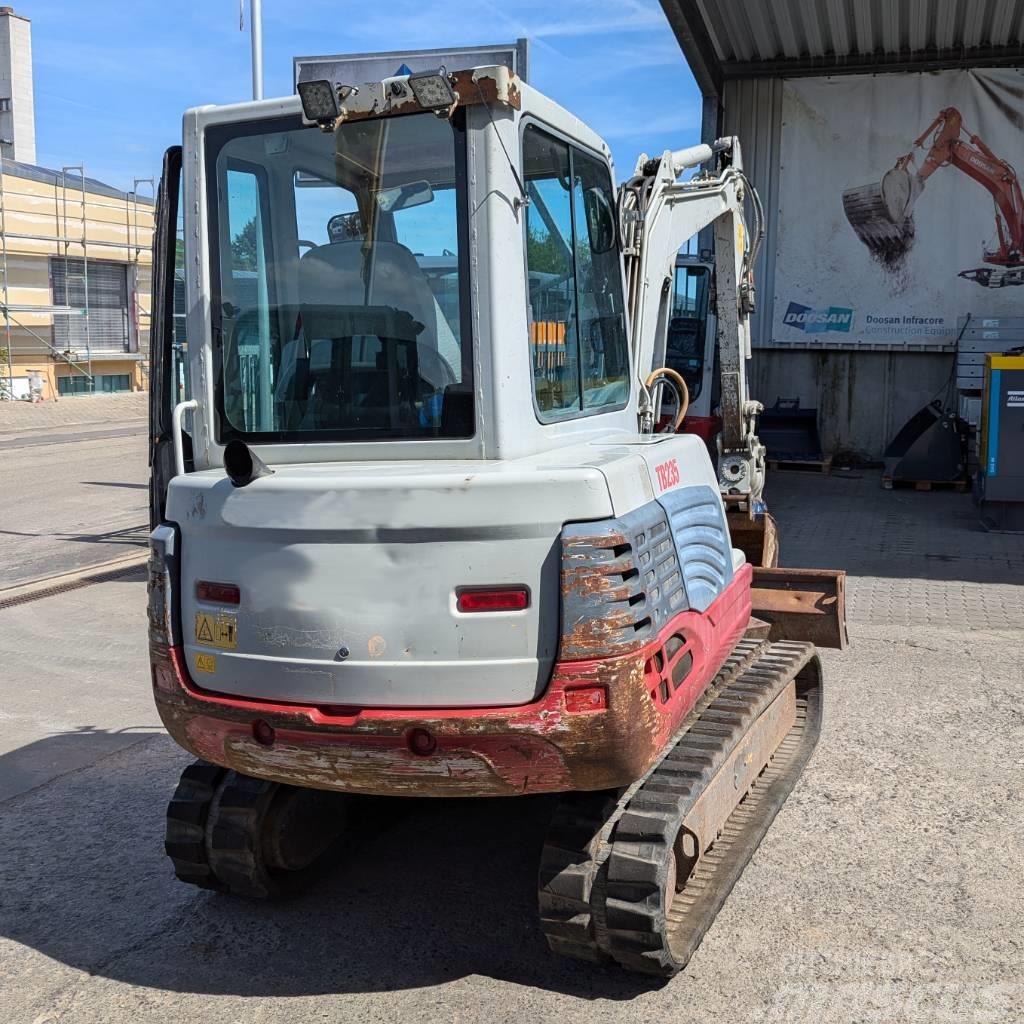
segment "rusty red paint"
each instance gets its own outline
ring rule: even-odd
[[[197,756],[247,774],[293,784],[348,792],[429,796],[496,796],[623,787],[635,781],[652,763],[742,635],[750,616],[750,569],[745,565],[706,613],[682,612],[641,649],[612,657],[557,663],[545,694],[529,705],[503,708],[400,709],[380,708],[327,708],[244,699],[204,692],[191,681],[181,649],[150,645],[155,701],[165,726],[179,744]],[[651,700],[644,667],[678,633],[695,661],[684,683],[664,705]],[[581,714],[567,711],[567,691],[603,689],[608,706]],[[428,756],[410,751],[408,736],[413,729],[427,730],[437,743]],[[262,720],[275,731],[272,746],[261,745],[253,737],[253,721]]]

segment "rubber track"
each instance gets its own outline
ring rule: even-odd
[[[605,873],[600,870],[610,851],[609,839],[613,828],[634,795],[658,767],[659,761],[639,780],[625,790],[573,793],[565,795],[560,801],[546,836],[539,869],[538,896],[541,928],[553,952],[596,963],[607,961],[610,955],[598,946],[596,931],[603,928],[603,919],[595,924],[594,913],[601,917],[604,900],[593,898],[595,886],[603,886]],[[738,677],[768,647],[765,642],[741,640],[665,748],[663,760],[719,692]]]
[[[172,861],[177,878],[186,883],[217,891],[225,891],[226,887],[217,880],[209,861],[206,839],[206,824],[214,797],[227,772],[224,768],[202,761],[196,761],[184,769],[166,812],[165,851]]]
[[[268,806],[281,788],[280,784],[230,771],[216,794],[211,811],[212,818],[208,832],[207,850],[211,867],[218,881],[233,895],[262,900],[278,898],[292,888],[287,882],[294,881],[289,872],[271,872],[264,863],[260,847],[262,839],[262,826]]]
[[[622,795],[609,819],[586,842],[577,845],[569,877],[586,878],[587,913],[576,903],[576,913],[570,917],[561,878],[545,881],[545,868],[541,876],[541,925],[553,950],[593,961],[611,957],[627,969],[666,977],[681,970],[699,944],[799,776],[816,743],[820,724],[820,670],[811,644],[781,643],[767,645],[742,640],[700,703],[689,716],[662,760],[641,780]],[[795,676],[798,680],[797,722],[753,787],[727,821],[719,838],[700,860],[666,915],[662,900],[672,859],[672,848],[685,815],[753,723]],[[583,800],[566,799],[560,828]],[[556,865],[546,849],[543,861],[549,875]],[[814,659],[806,684],[801,686],[800,673]],[[588,820],[580,815],[577,834],[584,834]],[[585,891],[578,886],[577,901]]]
[[[809,687],[797,687],[797,720],[750,791],[729,817],[718,839],[698,863],[667,914],[661,900],[672,848],[684,817],[725,760],[761,714],[815,656],[813,645],[781,642],[772,645],[739,679],[723,688],[697,722],[641,788],[617,824],[608,861],[605,945],[619,963],[635,971],[666,976],[678,972],[689,960],[793,787],[815,746],[820,728],[820,668],[815,661]]]

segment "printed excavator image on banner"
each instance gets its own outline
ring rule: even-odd
[[[942,110],[914,142],[912,150],[899,158],[878,182],[844,190],[843,205],[847,220],[873,257],[884,267],[894,273],[900,269],[915,240],[914,209],[931,175],[948,166],[968,176],[991,193],[995,207],[996,248],[982,247],[982,261],[991,265],[962,270],[958,276],[988,288],[1024,284],[1024,198],[1017,175],[1010,163],[996,155],[980,137],[965,128],[960,110],[951,106]],[[928,149],[918,168],[915,151]]]

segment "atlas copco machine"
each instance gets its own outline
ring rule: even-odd
[[[490,797],[561,793],[539,867],[539,924],[553,951],[665,976],[684,966],[808,760],[819,734],[822,668],[810,637],[842,637],[842,573],[754,568],[732,543],[724,504],[755,518],[761,506],[765,459],[746,382],[755,232],[745,229],[743,199],[753,199],[735,138],[638,160],[635,173],[616,191],[608,146],[585,125],[502,66],[411,73],[372,82],[303,81],[297,97],[188,111],[182,144],[165,155],[155,243],[149,620],[153,692],[166,729],[197,761],[185,769],[167,811],[166,850],[181,881],[242,897],[271,898],[297,891],[328,863],[372,796]],[[663,368],[677,249],[707,225],[714,226],[722,429],[717,476],[701,438],[676,432],[686,407],[686,381]],[[176,322],[175,286],[186,310]]]

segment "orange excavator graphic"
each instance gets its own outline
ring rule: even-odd
[[[877,260],[890,269],[897,270],[914,240],[913,210],[928,178],[943,166],[954,167],[987,189],[993,197],[998,245],[995,249],[983,249],[982,260],[990,266],[961,271],[959,276],[990,288],[1024,284],[1024,198],[1016,172],[1008,162],[1000,158],[976,135],[965,130],[961,113],[953,106],[942,110],[914,143],[910,152],[900,158],[879,182],[846,190],[843,194],[844,211],[852,227]],[[915,150],[927,148],[927,153],[917,170]]]

